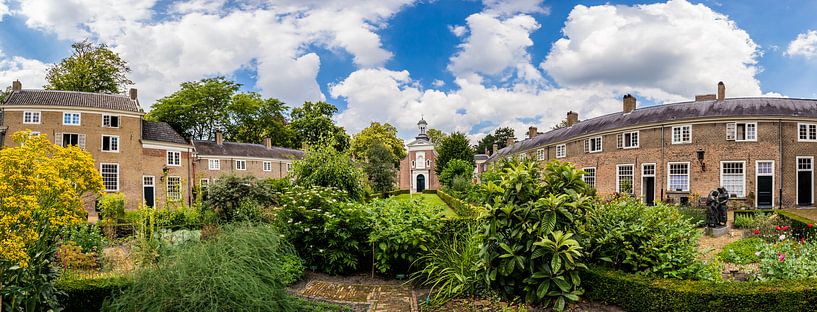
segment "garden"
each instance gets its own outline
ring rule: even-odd
[[[376,174],[330,144],[311,147],[293,167],[292,179],[277,180],[225,175],[218,179],[194,205],[125,211],[124,196],[107,193],[98,200],[101,219],[97,224],[85,224],[81,198],[102,189],[90,155],[76,147],[60,148],[43,138],[18,135],[21,146],[0,150],[0,198],[4,203],[2,223],[0,258],[3,311],[63,310],[68,311],[365,311],[367,307],[298,290],[316,279],[365,284],[377,280],[379,289],[407,290],[418,309],[425,311],[511,311],[621,309],[632,311],[808,311],[817,300],[817,245],[811,221],[789,213],[743,213],[736,216],[730,242],[717,251],[703,243],[700,212],[664,203],[649,207],[630,197],[599,198],[582,180],[583,172],[568,163],[506,160],[482,174],[480,183],[472,183],[473,165],[466,160],[450,159],[440,171],[442,190],[419,194],[397,193],[378,180],[389,175]]]

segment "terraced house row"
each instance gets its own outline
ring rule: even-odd
[[[37,135],[47,135],[55,144],[63,146],[76,145],[88,151],[93,157],[103,179],[104,192],[122,192],[126,197],[127,209],[136,209],[142,204],[152,207],[164,207],[179,204],[191,204],[194,199],[194,189],[204,189],[222,174],[252,175],[264,178],[268,177],[279,178],[286,177],[293,161],[302,157],[302,151],[272,146],[269,139],[263,144],[224,142],[220,132],[216,132],[216,141],[187,140],[166,123],[144,120],[145,114],[138,101],[136,89],[130,89],[128,95],[105,94],[47,90],[23,89],[19,80],[12,83],[12,92],[0,106],[0,146],[13,146],[10,135],[18,131],[28,130]],[[96,198],[86,198],[86,208],[91,216],[95,214],[94,204]]]
[[[716,94],[697,96],[693,101],[638,108],[636,98],[630,95],[623,96],[621,111],[581,121],[575,112],[567,112],[567,127],[540,134],[532,126],[526,139],[494,152],[486,162],[486,167],[508,157],[525,157],[543,161],[555,159],[571,162],[588,173],[583,178],[602,195],[629,193],[652,205],[657,200],[680,203],[694,201],[722,185],[732,194],[734,204],[765,208],[815,207],[815,156],[817,152],[817,100],[761,97],[751,98],[726,98],[726,87],[721,81]]]

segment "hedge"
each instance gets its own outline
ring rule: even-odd
[[[593,267],[584,272],[581,285],[585,290],[585,298],[619,306],[627,311],[756,311],[817,311],[817,280],[780,281],[772,282],[710,282],[651,278],[598,267]]]
[[[783,218],[787,220],[791,223],[792,232],[795,237],[807,237],[812,238],[817,236],[817,222],[804,217],[800,216],[788,211],[782,210],[777,210],[778,215]],[[810,228],[809,224],[813,225]]]
[[[461,217],[467,218],[471,218],[478,217],[483,211],[485,209],[465,202],[450,195],[439,189],[436,193],[440,199],[444,202],[456,213]]]
[[[77,278],[60,278],[55,283],[57,289],[63,293],[60,297],[60,302],[63,306],[65,311],[99,311],[105,299],[118,292],[132,283],[132,279],[124,276],[95,276],[97,277]]]
[[[734,210],[734,215],[736,219],[739,216],[746,216],[753,217],[759,215],[763,215],[763,216],[775,213],[775,210],[769,209],[764,209],[762,210],[758,209],[755,209],[751,210]]]

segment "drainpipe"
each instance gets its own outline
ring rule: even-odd
[[[194,183],[192,176],[192,151],[189,147],[188,150],[188,165],[187,169],[188,183],[188,205],[191,206],[193,205],[192,191]]]
[[[666,169],[665,164],[665,139],[664,126],[662,123],[661,128],[661,167]],[[663,202],[664,199],[664,186],[666,185],[666,181],[662,180],[661,189],[661,197],[660,197]],[[663,175],[666,176],[666,174]],[[657,167],[656,170],[657,172]],[[663,174],[663,169],[662,172]]]
[[[778,209],[782,209],[782,198],[783,194],[782,177],[783,162],[782,158],[783,144],[782,121],[780,118],[778,121],[779,146],[778,163],[777,167],[778,173],[778,182],[779,186],[778,203]],[[796,175],[796,169],[795,172]]]

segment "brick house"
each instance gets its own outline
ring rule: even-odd
[[[172,207],[176,204],[189,204],[193,203],[192,192],[197,173],[211,178],[213,173],[196,170],[202,156],[196,152],[196,145],[207,151],[205,142],[194,144],[184,138],[166,123],[144,120],[144,112],[139,103],[136,89],[130,89],[128,95],[106,94],[66,91],[22,89],[22,84],[16,80],[12,85],[12,91],[0,107],[0,146],[11,146],[15,143],[7,138],[16,131],[29,130],[36,134],[47,135],[57,146],[77,145],[91,154],[102,177],[105,192],[122,192],[126,198],[126,209],[136,209],[142,204],[153,207]],[[248,167],[247,173],[263,177],[281,177],[286,175],[285,171],[268,171],[260,164],[257,169],[253,166]],[[253,157],[252,149],[230,149],[233,156]],[[96,198],[86,198],[86,207],[90,217],[94,218],[96,214],[94,207]],[[287,159],[300,158],[302,154],[298,151],[292,151]],[[230,143],[239,147],[248,144]]]
[[[622,102],[622,111],[582,121],[575,112],[567,112],[568,127],[539,134],[533,129],[527,138],[495,152],[486,163],[490,165],[503,158],[525,156],[542,162],[554,159],[571,162],[588,173],[583,178],[603,196],[621,192],[632,194],[650,205],[658,200],[676,202],[694,201],[722,185],[734,196],[734,204],[762,208],[815,207],[814,159],[817,152],[817,99],[761,98],[725,98],[725,84],[719,82],[717,94],[699,96],[693,101],[636,108],[636,97],[625,95]]]
[[[401,160],[398,175],[398,186],[400,190],[408,190],[413,193],[425,190],[435,190],[439,189],[439,181],[435,169],[437,155],[433,144],[427,134],[427,122],[422,118],[418,123],[419,133],[417,137],[411,142],[406,145],[407,151],[407,156]]]

